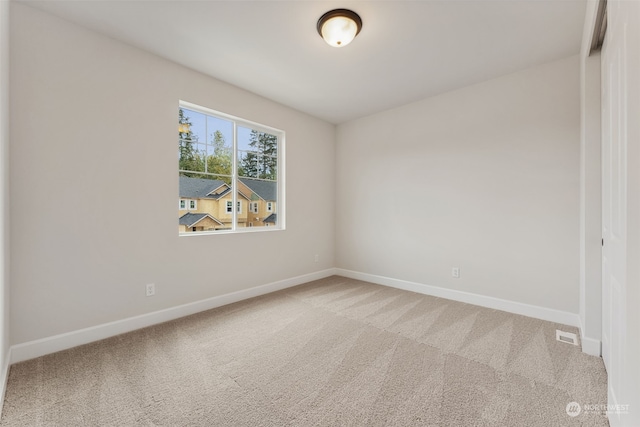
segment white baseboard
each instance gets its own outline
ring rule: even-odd
[[[602,341],[582,336],[581,337],[582,351],[586,354],[599,357],[601,356],[601,342]]]
[[[307,282],[324,278],[336,274],[335,268],[324,270],[222,295],[158,311],[124,319],[20,344],[11,346],[10,363],[15,363],[107,338],[138,329],[150,326],[207,310],[262,295],[302,284]]]
[[[578,314],[537,306],[486,296],[407,281],[337,268],[336,274],[346,277],[419,293],[490,308],[571,326],[580,327],[580,320]]]
[[[601,340],[591,338],[584,336],[584,329],[580,320],[580,337],[582,352],[589,355],[600,357],[601,355]]]
[[[3,373],[8,375],[8,366],[12,363],[16,363],[135,330],[247,299],[334,275],[338,275],[396,288],[500,310],[576,327],[580,327],[579,315],[573,313],[465,292],[343,269],[332,268],[320,271],[190,303],[158,311],[78,330],[12,346]],[[583,352],[595,355],[596,347],[599,354],[600,348],[599,341],[582,338]]]
[[[6,354],[1,367],[0,380],[0,414],[2,413],[5,396],[8,379],[9,371],[11,363],[11,348],[9,348]]]

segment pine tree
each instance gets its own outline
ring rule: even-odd
[[[189,121],[189,117],[185,115],[184,111],[181,107],[179,110],[179,133],[178,137],[179,143],[179,170],[200,170],[204,171],[204,166],[202,169],[198,169],[199,165],[198,156],[194,149],[193,144],[198,140],[197,136],[192,133],[191,128],[192,123]]]
[[[277,136],[262,132],[251,130],[249,146],[254,150],[246,153],[242,160],[241,165],[245,176],[273,180],[277,180]]]

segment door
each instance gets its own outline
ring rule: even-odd
[[[621,14],[620,2],[609,2],[607,13],[609,21],[601,56],[602,70],[601,78],[602,96],[602,211],[603,231],[602,270],[603,274],[602,289],[602,355],[608,373],[609,403],[614,404],[618,402],[616,394],[621,388],[623,366],[624,342],[626,319],[625,307],[626,291],[627,229],[627,118],[628,109],[626,96],[628,88],[627,74],[626,29],[625,17]]]

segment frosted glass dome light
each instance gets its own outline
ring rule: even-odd
[[[360,31],[362,27],[362,21],[359,15],[350,10],[344,9],[335,9],[326,13],[318,20],[317,27],[318,32],[328,45],[335,47],[342,47],[348,45],[356,36]]]

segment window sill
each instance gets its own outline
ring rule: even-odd
[[[258,233],[271,232],[284,231],[287,229],[280,227],[259,227],[243,227],[243,229],[231,230],[206,231],[186,232],[180,232],[179,237],[201,236],[212,235],[222,235],[250,233]]]

